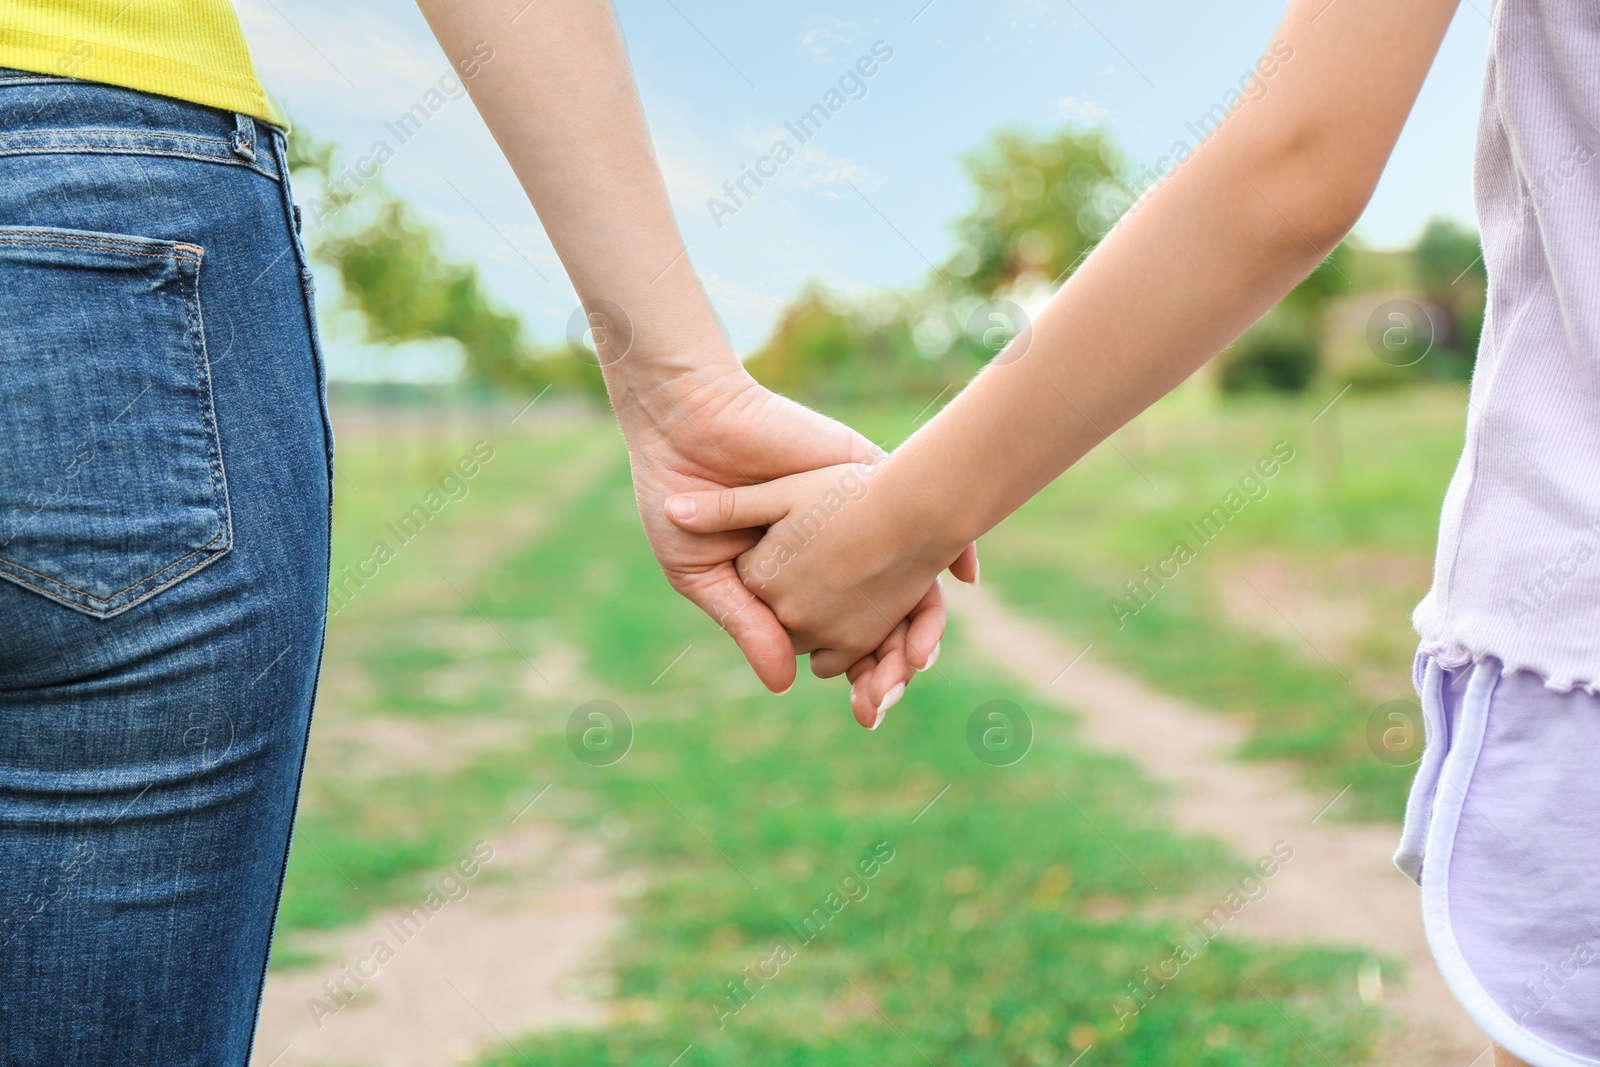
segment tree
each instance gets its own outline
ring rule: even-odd
[[[1353,292],[1356,252],[1348,240],[1341,243],[1275,307],[1218,357],[1219,385],[1226,393],[1261,389],[1284,392],[1300,392],[1314,380],[1322,364],[1322,348],[1330,308],[1336,300]]]
[[[881,293],[851,300],[839,296],[813,281],[785,309],[772,335],[745,364],[766,386],[819,403],[889,399],[898,396],[933,396],[980,365],[955,348],[942,354],[925,353],[914,340],[907,316],[910,304],[905,298]]]
[[[568,356],[544,354],[527,338],[520,317],[496,306],[485,290],[475,266],[451,259],[439,233],[382,184],[381,175],[351,182],[349,170],[340,168],[336,148],[297,130],[290,136],[289,163],[292,174],[315,178],[317,194],[309,210],[311,254],[338,271],[345,296],[362,313],[373,340],[395,343],[427,338],[450,338],[460,343],[465,353],[467,377],[477,383],[526,389],[554,383],[604,393],[599,372]]]
[[[1312,320],[1304,310],[1292,306],[1285,301],[1252,326],[1237,342],[1218,357],[1220,387],[1224,392],[1271,391],[1295,393],[1304,390],[1314,378],[1320,364],[1320,344]]]
[[[1448,323],[1447,336],[1435,338],[1438,346],[1461,357],[1469,368],[1475,357],[1482,330],[1487,290],[1487,275],[1479,238],[1476,232],[1448,218],[1436,217],[1429,221],[1414,252],[1415,271],[1426,302],[1444,311]]]
[[[1070,129],[1043,138],[1016,131],[999,132],[984,149],[966,158],[966,168],[977,192],[977,206],[954,225],[961,246],[940,272],[957,280],[969,292],[986,298],[1030,278],[1054,283],[1075,268],[1135,199],[1120,177],[1127,170],[1121,155],[1102,132]]]

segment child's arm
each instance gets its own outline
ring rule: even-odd
[[[526,191],[590,318],[604,377],[628,448],[641,515],[653,550],[672,586],[727,628],[767,687],[781,692],[795,680],[795,652],[780,621],[737,579],[732,561],[757,541],[752,531],[705,536],[689,535],[665,521],[661,502],[674,493],[759,481],[832,463],[873,458],[877,450],[856,432],[760,387],[743,369],[718,323],[674,221],[612,6],[602,0],[419,0],[422,11],[464,78],[477,107]],[[918,609],[919,631],[943,629],[943,607],[936,594]],[[969,575],[976,556],[966,553],[957,573]]]
[[[1241,108],[1107,237],[1014,345],[1027,347],[1017,359],[997,361],[871,476],[864,493],[818,526],[814,516],[827,480],[814,475],[707,497],[691,530],[775,522],[761,545],[741,561],[741,572],[801,643],[827,650],[812,656],[815,673],[836,675],[884,636],[964,545],[992,527],[1115,430],[1235,339],[1325,257],[1357,221],[1376,184],[1452,17],[1458,0],[1292,0],[1278,33],[1278,67],[1263,96]],[[803,533],[795,517],[812,514],[815,530]]]

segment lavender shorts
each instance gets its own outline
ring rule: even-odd
[[[1536,673],[1506,670],[1493,658],[1453,669],[1424,658],[1418,670],[1427,744],[1410,797],[1396,864],[1421,885],[1427,935],[1435,957],[1452,990],[1475,1021],[1500,1045],[1536,1067],[1600,1067],[1600,759],[1600,697],[1583,691],[1553,692]]]

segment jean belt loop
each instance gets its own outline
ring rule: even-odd
[[[255,145],[256,129],[252,118],[243,114],[236,114],[236,128],[231,138],[231,146],[234,153],[241,158],[253,163],[256,159]]]

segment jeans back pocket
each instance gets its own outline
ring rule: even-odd
[[[199,277],[204,250],[194,245],[119,235],[40,227],[0,228],[0,576],[92,616],[109,617],[141,603],[218,558],[232,547],[232,527],[199,301]]]

